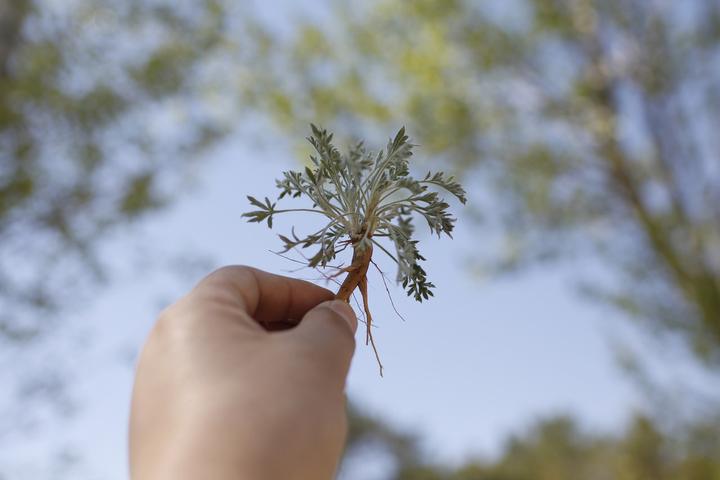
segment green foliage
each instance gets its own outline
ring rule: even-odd
[[[107,242],[123,228],[164,206],[183,190],[177,186],[187,182],[187,167],[228,129],[209,113],[205,95],[213,90],[205,70],[220,47],[226,10],[215,1],[190,2],[181,6],[167,0],[120,2],[105,0],[54,2],[46,0],[1,0],[0,5],[0,334],[2,401],[0,478],[43,477],[40,471],[16,461],[12,444],[23,444],[26,436],[43,437],[43,426],[56,415],[65,417],[77,409],[70,375],[76,359],[56,353],[71,343],[65,308],[82,308],[88,295],[112,275],[117,258],[107,258]],[[154,251],[153,258],[169,260],[173,252]],[[40,464],[53,454],[49,451],[37,456]],[[66,478],[55,467],[49,476]],[[73,468],[68,478],[83,476]]]
[[[162,206],[172,196],[167,187],[181,180],[185,165],[222,132],[210,118],[198,114],[192,122],[183,122],[183,140],[162,138],[149,128],[158,112],[168,107],[201,111],[201,102],[188,92],[200,90],[196,75],[220,42],[223,11],[216,2],[200,2],[190,15],[162,1],[121,3],[95,0],[63,6],[42,0],[13,0],[0,6],[0,238],[0,340],[28,339],[44,332],[48,316],[74,298],[62,287],[71,284],[75,295],[104,279],[104,260],[98,255],[99,245],[116,229]],[[17,275],[18,259],[22,259],[23,275]],[[126,55],[129,45],[135,54]]]
[[[424,258],[417,249],[418,240],[413,240],[413,213],[425,219],[431,232],[451,236],[455,220],[448,212],[449,205],[440,198],[437,192],[429,191],[430,186],[448,191],[464,204],[466,200],[465,190],[453,177],[447,177],[442,173],[429,173],[419,181],[410,175],[409,162],[413,148],[403,127],[389,141],[385,150],[376,154],[366,151],[362,143],[357,144],[344,156],[332,144],[333,134],[312,124],[312,135],[307,138],[317,154],[309,156],[313,167],[307,167],[302,171],[286,171],[277,183],[280,193],[278,198],[306,196],[312,203],[312,208],[280,210],[266,197],[264,203],[249,195],[250,204],[260,209],[243,214],[250,222],[266,222],[271,229],[273,216],[279,213],[307,211],[324,215],[329,221],[316,232],[298,238],[293,229],[292,237],[280,235],[286,252],[297,247],[307,248],[318,244],[319,250],[307,261],[310,267],[324,267],[349,245],[362,250],[372,244],[376,245],[398,264],[397,280],[418,302],[432,295],[433,284],[427,280],[426,272],[419,264]],[[390,253],[377,238],[388,238],[394,246],[395,254]]]
[[[675,431],[663,431],[656,423],[641,415],[634,417],[625,430],[614,436],[587,432],[570,417],[555,417],[539,421],[508,439],[497,458],[470,460],[464,464],[451,467],[425,461],[417,439],[389,429],[381,422],[364,416],[357,409],[352,409],[348,445],[346,452],[347,462],[369,444],[390,454],[395,468],[385,478],[396,480],[566,480],[589,479],[618,480],[720,480],[720,426],[715,419],[706,419],[696,424],[688,424]],[[712,430],[716,433],[710,437],[703,433]],[[695,440],[699,435],[704,439],[700,442]]]
[[[717,66],[720,8],[714,0],[693,0],[655,4],[644,0],[606,1],[527,0],[524,8],[504,8],[506,2],[428,1],[407,3],[378,0],[358,9],[346,2],[333,10],[332,28],[311,19],[297,26],[297,36],[274,39],[265,55],[256,57],[263,79],[255,83],[256,98],[280,96],[286,100],[282,125],[297,131],[307,117],[338,125],[356,137],[380,123],[406,122],[424,149],[462,173],[472,171],[473,189],[487,193],[488,201],[476,205],[491,225],[498,225],[507,242],[477,262],[493,272],[510,271],[539,262],[568,260],[591,253],[618,276],[606,285],[593,277],[594,295],[648,325],[649,329],[681,337],[700,360],[714,367],[720,360],[720,187],[715,158],[708,148],[720,126],[716,110],[720,80]],[[260,101],[258,105],[273,114],[274,105]]]
[[[145,213],[151,209],[159,207],[161,203],[155,196],[153,185],[155,178],[155,174],[151,173],[141,173],[129,179],[120,206],[120,211],[128,217],[136,216]]]

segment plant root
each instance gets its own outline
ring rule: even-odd
[[[371,260],[372,265],[373,264],[380,274],[391,305],[394,311],[399,318],[404,322],[407,320],[404,317],[398,310],[395,304],[387,282],[386,276],[385,274],[374,261]]]
[[[369,307],[367,285],[367,272],[372,261],[372,246],[370,245],[361,250],[355,250],[353,256],[352,262],[350,266],[340,270],[337,274],[347,272],[348,274],[342,283],[335,297],[337,299],[343,300],[349,303],[349,299],[355,289],[359,289],[363,300],[363,307],[366,318],[366,343],[372,346],[380,371],[380,376],[383,377],[383,367],[372,333],[372,318]]]
[[[367,286],[367,277],[365,274],[358,285],[363,301],[363,305],[366,317],[366,346],[369,342],[372,347],[378,364],[381,378],[383,375],[383,367],[372,333],[372,317],[369,308]]]

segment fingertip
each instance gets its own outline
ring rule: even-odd
[[[331,300],[322,303],[307,312],[297,327],[289,331],[289,335],[302,345],[309,358],[315,358],[326,372],[330,372],[329,378],[343,379],[339,384],[343,384],[348,371],[355,348],[355,332],[357,328],[357,319],[353,310],[346,302],[338,300]]]
[[[343,320],[347,323],[351,330],[354,335],[357,331],[358,325],[358,321],[354,311],[350,305],[346,302],[342,300],[332,300],[325,302],[320,306],[325,306],[330,309],[334,311],[341,316]]]

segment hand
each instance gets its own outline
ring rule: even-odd
[[[332,292],[307,282],[270,274],[248,267],[225,267],[206,277],[187,295],[161,313],[142,351],[137,369],[130,420],[130,469],[133,480],[233,479],[277,480],[328,479],[333,477],[343,449],[347,430],[344,387],[353,351],[357,319],[348,303],[335,300]]]

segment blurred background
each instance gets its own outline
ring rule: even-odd
[[[417,147],[415,171],[442,170],[458,175],[469,192],[468,206],[452,205],[459,219],[455,240],[438,242],[425,232],[419,237],[437,297],[419,306],[391,284],[388,291],[406,322],[397,317],[379,274],[371,278],[371,302],[378,326],[375,334],[387,373],[380,379],[371,350],[359,344],[349,380],[351,431],[340,479],[615,480],[720,480],[720,3],[716,0],[419,0],[412,2],[161,0],[0,0],[0,479],[126,479],[126,427],[134,361],[156,314],[212,269],[227,263],[242,263],[323,283],[322,275],[271,253],[281,246],[276,234],[309,225],[303,216],[282,219],[273,231],[243,222],[247,194],[272,197],[280,171],[301,167],[309,151],[304,139],[312,122],[334,131],[341,146],[361,138],[377,150],[404,124]],[[393,265],[380,264],[393,277]]]

